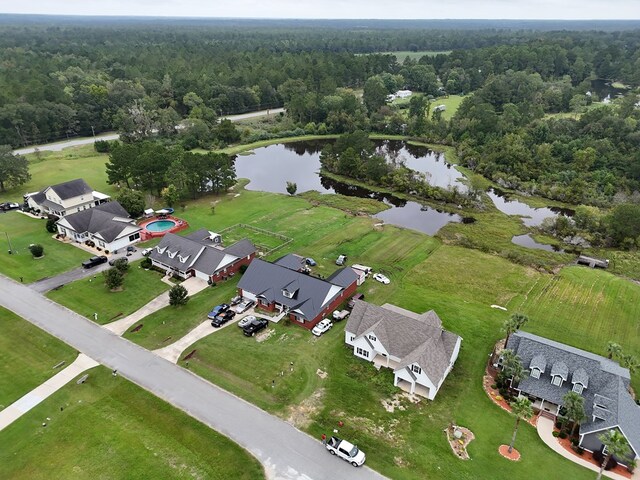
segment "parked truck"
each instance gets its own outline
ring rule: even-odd
[[[367,456],[354,445],[347,441],[334,436],[332,436],[326,444],[326,447],[330,454],[337,456],[350,463],[355,467],[363,465]]]
[[[348,317],[348,316],[350,312],[347,310],[337,310],[333,312],[332,316],[335,321],[341,321]]]

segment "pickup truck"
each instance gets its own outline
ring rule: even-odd
[[[332,436],[326,444],[326,448],[330,454],[335,455],[350,463],[355,467],[363,465],[367,456],[354,445],[347,441],[334,436]]]
[[[344,320],[348,316],[350,312],[347,310],[337,310],[333,312],[332,316],[335,321],[340,321]]]
[[[82,267],[86,269],[94,267],[103,263],[106,263],[109,259],[105,256],[94,256],[89,259],[89,260],[82,262]]]

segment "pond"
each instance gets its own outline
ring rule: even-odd
[[[297,183],[297,193],[314,190],[324,194],[338,193],[343,195],[375,199],[383,202],[392,208],[375,215],[386,223],[420,231],[432,235],[449,222],[463,222],[461,216],[421,205],[416,202],[403,200],[393,195],[375,192],[366,188],[346,184],[320,175],[320,153],[327,141],[296,142],[287,144],[278,144],[256,149],[253,155],[237,156],[235,162],[237,177],[251,179],[246,189],[286,194],[286,181]],[[432,151],[425,147],[418,147],[395,141],[376,142],[377,149],[392,161],[403,161],[407,167],[428,174],[430,184],[441,186],[456,185],[462,190],[467,188],[461,181],[465,177],[453,167],[445,163],[443,154]]]
[[[600,101],[608,96],[612,99],[618,96],[622,96],[629,91],[626,89],[617,88],[612,86],[612,81],[604,79],[597,79],[591,81],[592,94],[596,98],[592,98],[596,101]]]
[[[497,208],[502,212],[508,215],[516,215],[522,217],[522,221],[526,226],[533,227],[540,226],[545,218],[554,217],[560,215],[569,216],[573,216],[575,212],[570,209],[558,207],[547,207],[535,208],[517,200],[509,197],[505,192],[495,188],[491,188],[487,193]]]
[[[561,248],[557,246],[540,243],[531,237],[530,234],[525,234],[512,237],[512,243],[528,248],[536,249],[554,252],[564,252]]]

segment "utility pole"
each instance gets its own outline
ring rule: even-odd
[[[5,231],[4,233],[5,233],[7,240],[9,248],[8,253],[10,254],[14,253],[11,251],[13,250],[11,244],[8,234],[9,233]]]
[[[95,142],[95,137],[96,139],[95,132],[94,127],[95,126],[91,125],[92,132],[94,140],[94,144]]]

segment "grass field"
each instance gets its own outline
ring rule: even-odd
[[[52,368],[63,360],[67,365],[76,359],[76,351],[65,344],[7,310],[0,308],[0,366],[0,410],[12,403],[60,371]]]
[[[178,307],[168,306],[140,321],[135,325],[143,324],[143,328],[136,332],[128,331],[122,336],[150,350],[164,347],[176,341],[207,319],[207,315],[215,305],[226,303],[236,294],[236,288],[237,280],[220,283],[215,287],[207,289],[191,297],[185,306]]]
[[[0,193],[0,202],[11,201],[22,203],[24,194],[28,192],[36,192],[47,186],[78,178],[82,178],[94,189],[106,194],[113,195],[117,193],[113,186],[106,184],[107,177],[104,164],[108,161],[108,155],[95,152],[93,144],[64,149],[58,152],[48,151],[42,151],[38,154],[31,154],[25,155],[29,162],[29,168],[32,178],[29,182],[21,186]]]
[[[82,262],[92,255],[69,244],[64,244],[52,238],[52,234],[46,231],[45,220],[31,218],[16,211],[0,214],[0,272],[18,281],[21,276],[26,284],[42,278],[52,276],[80,266]],[[29,245],[37,243],[43,245],[45,257],[38,259],[34,259],[28,249]],[[7,234],[14,254],[7,254],[9,247],[7,240]]]
[[[80,386],[72,382],[0,433],[0,478],[17,480],[82,479],[180,479],[193,478],[219,480],[233,479],[252,480],[265,478],[258,461],[231,441],[121,377],[114,378],[106,368],[98,367],[89,372],[89,380]],[[41,426],[42,421],[47,423],[46,429]]]
[[[139,267],[140,262],[133,262],[125,277],[122,291],[112,292],[106,287],[102,274],[97,274],[95,279],[83,279],[71,283],[58,290],[51,291],[46,295],[51,299],[71,309],[84,316],[93,320],[93,314],[98,312],[98,323],[105,324],[128,315],[134,312],[157,296],[170,288],[167,284],[161,281],[162,274],[151,270],[147,271]]]

